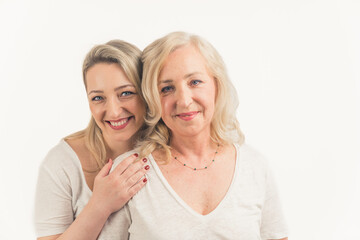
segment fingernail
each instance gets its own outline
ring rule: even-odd
[[[144,158],[141,160],[145,163],[148,161],[146,160],[148,159]]]
[[[135,153],[134,156],[137,157],[138,157],[138,153]]]
[[[144,183],[147,182],[147,178],[144,178],[143,181]]]
[[[145,170],[149,170],[150,166],[148,165],[146,165],[145,168]]]

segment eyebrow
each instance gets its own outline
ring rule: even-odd
[[[184,77],[184,78],[188,78],[192,76],[197,74],[201,74],[201,72],[193,72],[188,74],[187,73]]]
[[[119,90],[127,87],[131,87],[135,88],[136,87],[132,84],[125,84],[127,85],[123,85],[115,88],[114,91],[118,91]],[[87,94],[89,95],[93,93],[102,93],[105,91],[99,90],[92,90]]]
[[[167,80],[163,80],[159,81],[158,85],[162,84],[167,83],[173,82],[174,81],[169,79]]]
[[[191,73],[185,74],[183,78],[186,79],[192,77],[192,76],[197,74],[201,74],[201,72],[193,72]],[[159,84],[158,85],[162,84],[167,83],[173,82],[173,80],[169,79],[165,80],[163,80],[159,81]]]

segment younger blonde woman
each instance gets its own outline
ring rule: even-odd
[[[65,239],[89,240],[94,239],[123,239],[124,233],[117,229],[109,229],[101,233],[104,224],[113,212],[123,212],[122,206],[144,186],[147,181],[144,175],[149,168],[146,157],[140,161],[133,162],[138,158],[137,152],[131,155],[115,168],[113,172],[109,173],[113,163],[112,159],[132,149],[144,126],[145,106],[140,88],[141,72],[140,50],[132,44],[118,40],[114,40],[104,44],[96,46],[86,55],[83,66],[83,78],[92,116],[89,124],[86,129],[66,137],[48,153],[40,168],[36,193],[35,222],[38,240]]]

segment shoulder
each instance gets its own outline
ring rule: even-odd
[[[50,150],[42,162],[39,168],[37,186],[38,198],[45,198],[48,196],[54,196],[53,193],[59,196],[66,196],[67,199],[71,199],[71,192],[79,186],[81,186],[81,174],[82,172],[80,164],[77,158],[75,153],[67,143],[63,140],[62,140]]]
[[[113,160],[113,164],[111,170],[111,171],[120,163],[126,158],[131,155],[135,153],[139,153],[139,149],[133,149],[133,150],[126,152],[120,155]]]
[[[240,145],[235,144],[235,146],[237,150],[239,155],[238,157],[240,157],[244,159],[245,160],[254,162],[260,164],[266,164],[267,161],[264,155],[250,145],[244,143]]]
[[[73,139],[66,139],[67,146],[68,145],[69,145],[72,151],[70,152],[74,152],[76,155],[77,160],[78,158],[78,162],[80,162],[83,169],[92,172],[90,171],[95,171],[99,168],[97,163],[95,159],[87,147],[85,143],[85,139],[83,138],[77,138]]]
[[[264,155],[263,155],[257,150],[251,146],[245,143],[239,145],[234,144],[237,150],[237,158],[239,161],[241,166],[242,165],[249,166],[249,167],[266,172],[268,167],[268,161]]]
[[[40,166],[40,170],[44,170],[45,169],[53,171],[58,171],[61,169],[73,169],[73,168],[78,166],[76,153],[74,151],[70,146],[63,138],[60,142],[51,149],[49,151],[42,162]]]
[[[157,161],[155,162],[162,163],[166,163],[170,160],[168,159],[167,158],[166,153],[164,149],[157,149],[153,151],[149,156],[150,157]]]

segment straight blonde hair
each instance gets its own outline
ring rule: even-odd
[[[173,32],[153,42],[145,48],[142,55],[143,69],[142,90],[148,109],[146,114],[145,121],[148,126],[145,135],[145,139],[139,142],[138,145],[141,149],[141,151],[148,154],[152,152],[156,149],[164,150],[166,157],[165,162],[168,162],[171,157],[169,142],[170,144],[171,133],[161,118],[161,108],[160,95],[158,89],[158,80],[160,73],[167,58],[172,52],[181,47],[190,44],[195,47],[206,60],[207,68],[214,78],[217,88],[217,94],[215,104],[215,113],[211,123],[211,132],[210,134],[212,141],[220,144],[237,143],[241,145],[244,141],[244,136],[240,129],[238,121],[236,117],[236,110],[238,106],[238,98],[237,93],[227,74],[225,65],[220,55],[212,45],[204,39],[198,36],[183,32]]]
[[[136,46],[121,40],[113,40],[104,44],[98,45],[92,48],[86,56],[84,60],[82,69],[84,86],[87,88],[86,75],[87,71],[93,66],[98,63],[118,64],[124,71],[130,82],[134,85],[142,100],[144,100],[141,90],[141,74],[142,70],[141,57],[141,51]],[[89,124],[85,129],[65,137],[65,140],[84,138],[86,146],[95,159],[99,169],[101,169],[107,162],[106,156],[107,156],[106,144],[101,130],[97,125],[93,117],[91,117]]]

